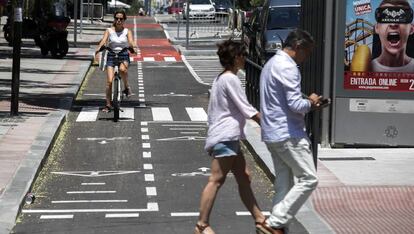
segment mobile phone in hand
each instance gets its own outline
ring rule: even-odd
[[[328,106],[331,102],[332,101],[328,98],[324,99],[322,99],[319,104],[320,104],[320,107],[324,107]]]

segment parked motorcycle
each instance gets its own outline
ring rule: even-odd
[[[56,58],[60,58],[64,57],[67,53],[69,48],[69,44],[67,38],[68,34],[67,27],[70,21],[69,17],[55,16],[51,16],[46,20],[45,25],[41,32],[39,46],[41,49],[42,56],[46,56],[50,50],[51,55]]]
[[[68,53],[69,45],[67,38],[68,34],[67,27],[70,22],[70,18],[66,16],[66,12],[65,1],[57,0],[51,5],[50,11],[46,11],[44,6],[40,3],[45,3],[38,0],[36,0],[35,10],[31,18],[24,18],[22,24],[22,38],[34,39],[36,45],[40,47],[42,56],[46,56],[50,52],[54,58],[62,58]],[[12,16],[9,15],[6,23],[3,27],[4,37],[9,43],[9,45],[12,45],[13,36],[12,33],[12,21],[11,23]]]

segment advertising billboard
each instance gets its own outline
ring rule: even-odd
[[[343,89],[348,90],[381,91],[406,92],[410,92],[414,93],[414,31],[413,12],[414,0],[346,0],[346,19],[344,52],[344,72]]]

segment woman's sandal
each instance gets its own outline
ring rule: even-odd
[[[209,227],[211,226],[209,224],[199,225],[201,224],[196,224],[195,230],[194,233],[197,234],[204,234],[204,230]]]
[[[284,234],[284,233],[283,229],[275,229],[270,226],[266,223],[266,219],[262,222],[255,222],[256,228],[256,233],[259,234]]]
[[[108,113],[112,110],[112,106],[110,106],[106,105],[102,110],[104,113]]]

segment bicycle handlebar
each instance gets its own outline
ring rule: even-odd
[[[128,50],[129,51],[132,53],[135,53],[134,49],[131,47],[124,47],[121,51],[117,52],[113,51],[110,47],[105,46],[101,46],[99,50],[97,51],[100,52],[104,50],[108,50],[107,51],[119,54]]]

